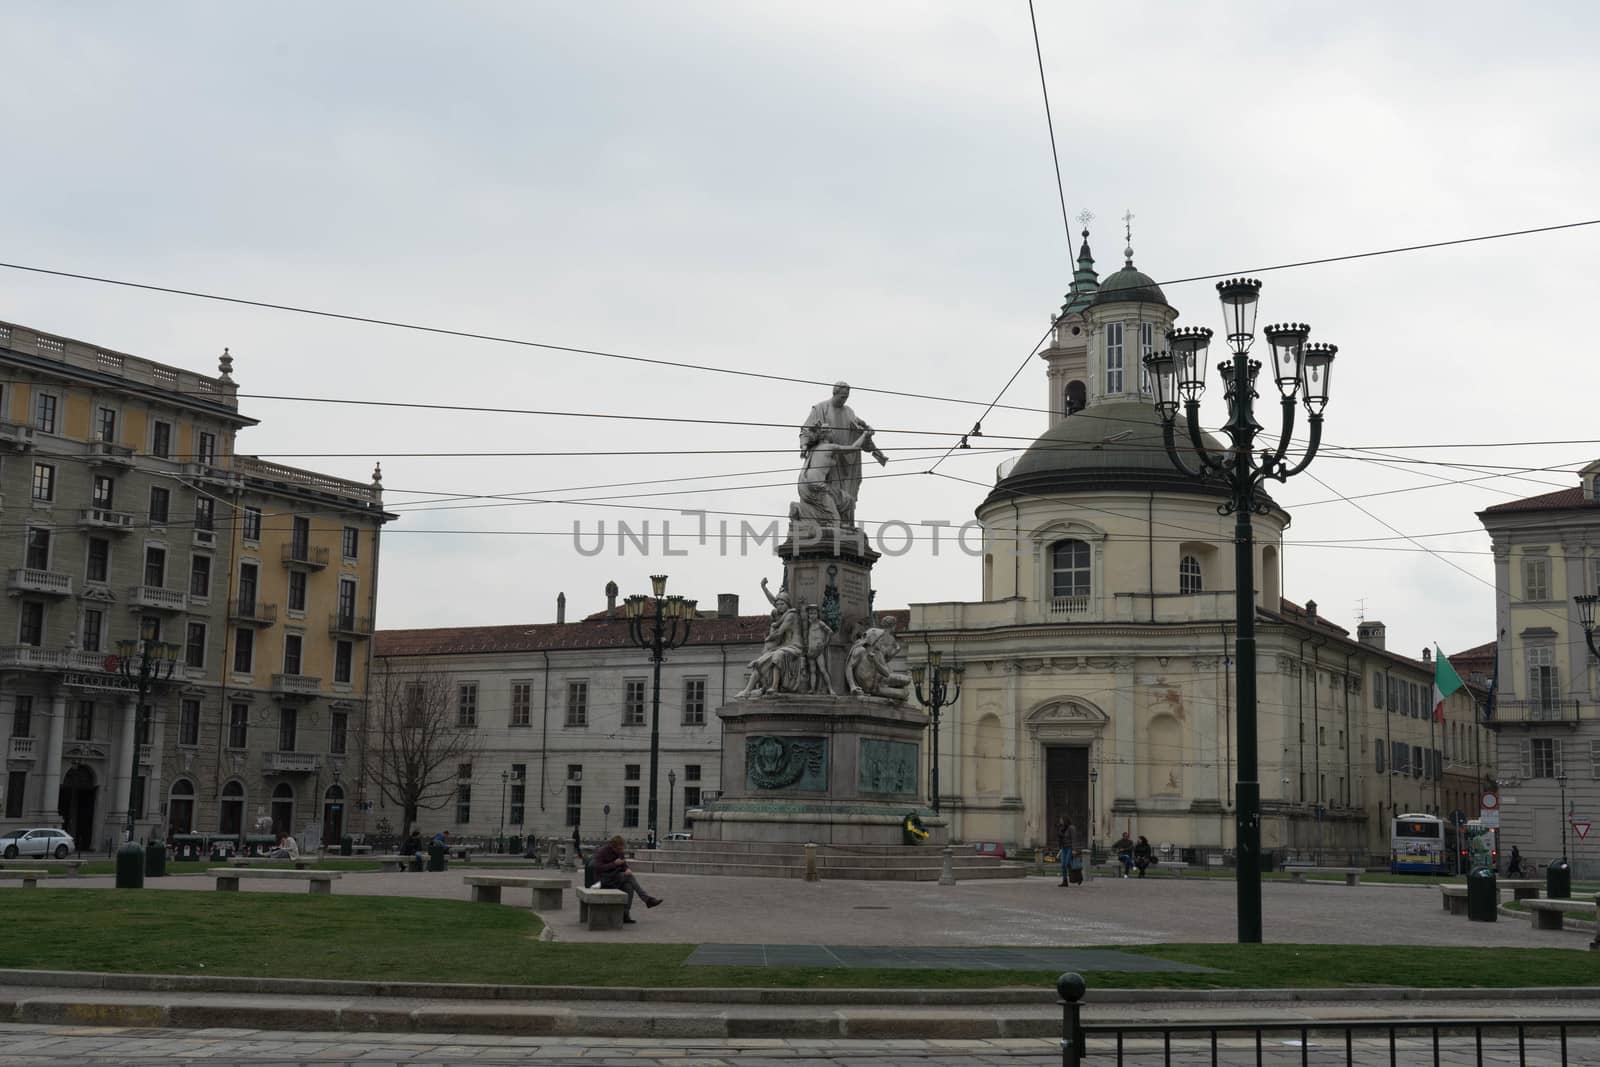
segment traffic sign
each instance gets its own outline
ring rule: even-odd
[[[1481,808],[1487,811],[1498,809],[1499,799],[1497,793],[1490,791],[1485,791],[1482,795],[1480,800]]]
[[[1581,821],[1573,820],[1571,824],[1580,841],[1585,839],[1591,827],[1591,823],[1587,821]]]
[[[1500,814],[1498,810],[1485,810],[1481,816],[1479,821],[1484,828],[1498,830],[1500,827]]]

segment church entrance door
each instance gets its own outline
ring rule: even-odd
[[[1054,849],[1056,842],[1056,827],[1061,816],[1069,817],[1074,826],[1080,848],[1088,848],[1090,822],[1089,801],[1088,750],[1086,746],[1052,746],[1045,748],[1046,831],[1045,846]]]
[[[58,810],[62,818],[62,825],[78,844],[80,849],[86,845],[94,848],[95,836],[95,817],[97,785],[94,773],[87,765],[77,764],[70,768],[62,780],[60,787]]]

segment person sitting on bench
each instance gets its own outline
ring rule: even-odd
[[[623,923],[636,923],[631,917],[631,905],[637,894],[649,909],[662,903],[661,898],[649,895],[642,887],[627,865],[625,854],[626,842],[624,836],[619,834],[612,837],[595,851],[591,860],[594,873],[602,888],[622,890],[626,894]]]

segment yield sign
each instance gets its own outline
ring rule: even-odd
[[[1579,821],[1573,820],[1571,823],[1572,827],[1580,841],[1585,839],[1591,827],[1591,823],[1587,821]]]

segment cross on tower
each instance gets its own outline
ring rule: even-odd
[[[1127,243],[1125,249],[1125,255],[1127,262],[1127,266],[1131,267],[1132,263],[1133,251],[1131,247],[1131,222],[1135,216],[1131,209],[1126,211],[1122,218],[1125,224],[1125,238]]]

